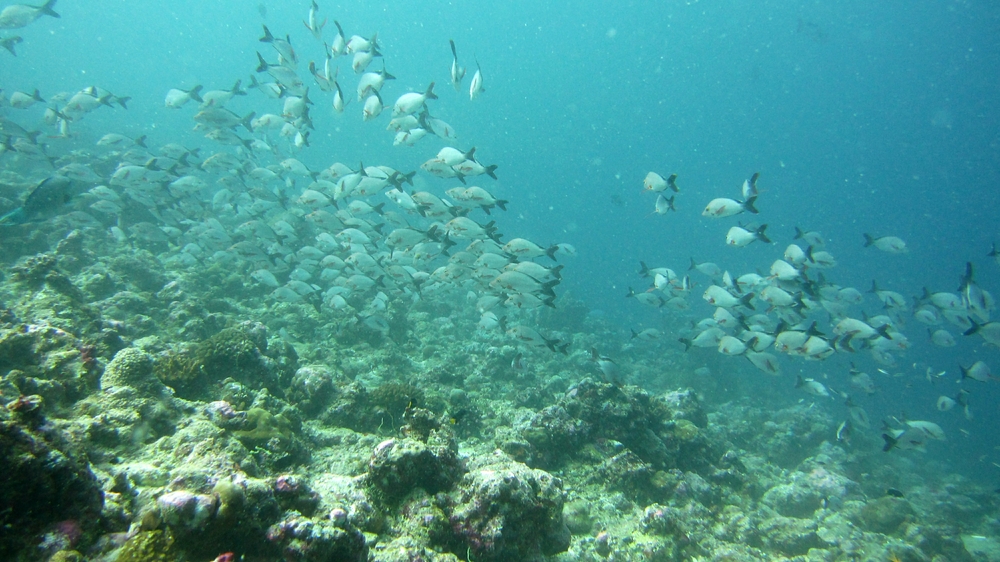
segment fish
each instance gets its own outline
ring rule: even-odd
[[[57,0],[49,0],[41,6],[33,6],[22,4],[15,4],[5,7],[0,13],[0,29],[16,29],[25,27],[43,16],[48,16],[56,18],[62,18],[53,8]]]
[[[1000,348],[1000,322],[993,321],[984,324],[980,324],[973,320],[971,323],[971,327],[964,331],[963,335],[967,336],[979,334],[986,342]]]
[[[477,69],[471,81],[469,93],[470,97],[470,100],[474,101],[480,95],[485,92],[483,76],[478,61],[476,59]]]
[[[930,341],[935,345],[939,347],[953,347],[957,344],[951,333],[943,329],[939,329],[932,332],[928,327],[928,333]]]
[[[396,117],[403,115],[409,115],[419,111],[424,107],[425,101],[429,99],[433,100],[439,98],[433,91],[435,83],[431,82],[424,93],[409,92],[400,96],[393,105],[393,116]]]
[[[204,102],[199,93],[202,89],[202,85],[197,85],[188,90],[170,89],[167,93],[165,99],[165,106],[169,108],[177,109],[188,103],[191,99],[200,103]]]
[[[522,325],[517,325],[507,329],[507,334],[516,340],[532,347],[548,348],[551,352],[558,352],[568,356],[568,342],[560,342],[559,340],[546,338],[530,327]]]
[[[798,388],[809,394],[819,397],[826,397],[833,398],[825,385],[811,378],[804,378],[799,374],[796,381],[795,388]]]
[[[771,375],[780,375],[780,365],[776,356],[770,353],[749,349],[743,354],[755,367],[764,372]]]
[[[851,386],[858,389],[867,394],[874,394],[877,390],[874,382],[868,374],[856,368],[852,362],[849,372],[849,381]]]
[[[8,101],[11,107],[18,109],[25,109],[29,108],[38,102],[45,102],[38,89],[34,89],[30,94],[22,92],[16,91],[11,94]]]
[[[630,339],[639,339],[643,341],[653,341],[662,338],[663,334],[661,331],[654,328],[649,328],[636,332],[633,328],[631,331],[631,335]]]
[[[703,294],[703,299],[709,304],[713,306],[730,309],[739,306],[751,306],[750,303],[755,295],[751,293],[738,297],[733,295],[726,289],[717,285],[710,285]]]
[[[259,40],[260,42],[269,43],[279,55],[290,70],[295,70],[298,60],[297,54],[291,44],[288,36],[284,39],[274,37],[266,25],[262,25],[264,34]]]
[[[884,442],[883,451],[888,452],[894,449],[926,451],[925,444],[928,440],[927,436],[923,431],[913,428],[908,428],[904,430],[896,430],[888,429],[887,432],[882,434]]]
[[[702,216],[714,218],[720,218],[738,215],[747,212],[754,214],[758,214],[755,204],[757,197],[753,196],[743,201],[739,201],[726,198],[717,198],[710,201],[703,211]]]
[[[965,272],[962,277],[959,291],[963,299],[966,308],[981,322],[989,322],[990,316],[990,306],[987,300],[986,294],[976,283],[974,279],[974,272],[972,262],[967,262]]]
[[[943,395],[939,396],[936,402],[936,407],[938,411],[946,412],[951,410],[957,403],[954,399]]]
[[[652,171],[648,172],[643,182],[644,190],[652,192],[662,192],[669,188],[675,192],[679,192],[679,189],[676,184],[677,174],[673,174],[665,179],[657,173]]]
[[[310,7],[307,20],[302,22],[305,26],[313,35],[318,41],[322,41],[322,32],[327,22],[326,18],[320,24],[318,15],[319,7],[315,1],[313,0]]]
[[[664,215],[671,211],[676,211],[675,202],[675,196],[671,196],[670,198],[666,198],[661,194],[659,194],[655,203],[654,212],[657,214]]]
[[[807,245],[815,247],[823,247],[825,244],[825,240],[819,232],[815,231],[804,231],[797,226],[794,226],[795,232],[793,239],[796,240],[803,240]]]
[[[838,427],[836,433],[836,438],[838,442],[849,443],[852,430],[852,426],[849,420],[844,420]]]
[[[387,72],[384,66],[381,71],[375,72],[366,72],[360,79],[357,87],[358,101],[362,101],[374,91],[381,91],[386,80],[395,80],[395,77]]]
[[[601,355],[593,346],[591,349],[591,361],[595,363],[602,374],[606,382],[616,385],[622,384],[622,374],[618,365],[609,357]]]
[[[23,204],[0,217],[0,226],[7,226],[24,224],[44,217],[51,212],[59,210],[73,197],[72,187],[72,180],[64,176],[56,175],[47,178],[36,184],[28,194]]]
[[[461,92],[461,85],[467,70],[466,68],[459,65],[456,48],[454,40],[449,40],[451,50],[453,55],[453,59],[450,70],[450,75],[452,84],[456,92]]]
[[[744,181],[741,189],[742,197],[746,200],[752,197],[756,197],[759,193],[756,184],[759,177],[759,173],[755,172],[752,176]]]
[[[901,238],[894,236],[884,236],[876,238],[867,233],[863,234],[865,240],[864,247],[874,247],[884,252],[898,254],[909,252],[906,244]]]
[[[374,119],[380,115],[383,109],[382,99],[377,91],[372,93],[365,101],[363,109],[363,121],[369,121]]]
[[[967,368],[960,365],[960,369],[961,375],[960,380],[970,379],[981,382],[986,382],[995,377],[992,374],[990,367],[983,361],[980,360],[975,362]]]
[[[765,232],[768,225],[765,224],[752,231],[747,230],[739,226],[731,227],[726,236],[726,244],[733,247],[744,247],[755,241],[760,241],[766,243],[771,243],[771,240],[766,236]]]
[[[246,96],[247,92],[241,88],[242,80],[238,79],[230,90],[214,90],[208,91],[201,95],[201,104],[200,108],[203,109],[214,106],[219,107],[223,106],[236,96]]]

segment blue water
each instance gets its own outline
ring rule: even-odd
[[[437,82],[433,113],[458,129],[460,148],[477,147],[480,160],[498,164],[499,181],[482,184],[511,202],[510,211],[493,216],[506,236],[573,244],[580,254],[568,263],[560,293],[569,293],[620,326],[621,342],[608,342],[609,353],[627,340],[629,328],[664,326],[664,317],[697,320],[712,312],[699,298],[709,280],[697,274],[690,312],[651,310],[623,297],[631,287],[644,290],[649,282],[636,276],[639,260],[685,272],[690,259],[715,262],[735,274],[767,269],[791,241],[794,226],[822,232],[839,265],[825,274],[832,282],[865,290],[875,278],[881,287],[914,296],[923,289],[955,291],[966,260],[976,263],[978,283],[999,296],[998,265],[986,256],[1000,223],[1000,126],[1000,6],[986,2],[519,2],[467,2],[321,3],[321,16],[340,21],[348,35],[378,33],[388,70],[398,78],[383,90],[387,105],[399,94]],[[288,33],[299,52],[302,77],[309,59],[322,64],[322,47],[303,26],[307,2],[265,2],[264,18],[255,3],[178,2],[65,2],[56,5],[62,19],[43,18],[23,31],[17,59],[0,52],[0,84],[4,90],[39,88],[44,96],[97,84],[119,95],[133,96],[128,112],[97,111],[72,129],[81,138],[97,139],[106,132],[149,136],[152,147],[169,142],[216,148],[191,129],[190,112],[164,109],[163,98],[169,88],[227,88],[254,72],[257,50],[274,62],[273,49],[257,41],[263,22],[279,35]],[[997,383],[969,384],[975,420],[933,409],[937,395],[956,393],[958,367],[982,358],[1000,370],[1000,354],[972,336],[948,351],[930,347],[923,325],[911,319],[904,330],[913,344],[891,371],[904,377],[878,376],[868,355],[838,356],[818,365],[782,359],[786,375],[770,380],[738,358],[720,361],[746,373],[747,387],[784,388],[795,401],[789,373],[800,370],[846,391],[846,366],[851,359],[878,378],[879,394],[860,399],[875,421],[890,414],[937,421],[947,430],[950,441],[929,446],[985,480],[997,479]],[[349,61],[340,60],[345,95],[353,100],[343,116],[332,115],[329,97],[314,89],[312,146],[297,157],[316,170],[338,160],[415,169],[443,144],[428,138],[415,148],[394,148],[383,118],[362,124]],[[700,210],[712,197],[738,197],[742,180],[760,171],[757,223],[767,223],[774,246],[725,247],[725,231],[745,216],[717,221],[700,217]],[[654,197],[642,191],[642,179],[648,171],[678,174],[677,214],[652,216]],[[907,255],[890,255],[861,247],[865,233],[901,236],[911,249]],[[460,94],[450,88],[448,39],[454,39],[469,73]],[[253,91],[228,106],[239,114],[277,108]],[[486,93],[471,103],[466,89],[478,59],[485,77]],[[922,377],[926,366],[949,372],[945,380],[932,387]],[[720,363],[713,350],[692,350],[693,360]],[[679,351],[672,334],[659,344],[665,354]],[[417,187],[444,184],[421,173]],[[879,312],[871,298],[864,310]]]

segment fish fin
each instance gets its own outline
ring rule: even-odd
[[[450,39],[449,41],[452,53],[453,53],[453,57],[457,62],[457,53],[455,43],[454,41]]]
[[[264,36],[259,39],[260,42],[272,43],[274,40],[273,36],[266,25],[263,25]]]
[[[670,188],[675,192],[679,192],[679,188],[676,184],[676,180],[678,176],[677,174],[671,174],[667,179],[667,183]],[[669,200],[672,201],[672,198]]]
[[[53,8],[57,0],[49,0],[42,6],[38,7],[38,9],[42,14],[57,18],[61,18],[60,14],[56,13]]]
[[[424,95],[425,95],[425,99],[438,99],[438,95],[434,94],[433,90],[435,83],[431,82],[428,87]]]
[[[0,46],[2,46],[10,52],[13,56],[17,56],[15,49],[15,45],[16,45],[24,40],[19,36],[13,36],[0,40]]]
[[[261,73],[266,71],[270,65],[267,63],[259,52],[256,52],[259,63],[256,69],[256,73]],[[254,78],[253,86],[257,86],[260,84]]]
[[[546,249],[545,252],[548,257],[554,261],[557,261],[556,254],[559,249],[557,245],[552,245]]]
[[[757,229],[755,234],[757,239],[766,243],[772,243],[772,241],[765,235],[765,231],[768,225],[764,224],[759,228]]]

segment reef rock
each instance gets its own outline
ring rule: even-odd
[[[539,560],[567,550],[570,544],[571,535],[563,517],[564,493],[561,480],[541,470],[532,469],[498,452],[491,458],[479,459],[462,481],[457,492],[458,501],[451,511],[450,520],[456,542],[454,551],[471,554],[472,559],[484,562],[514,560],[526,561]]]
[[[69,523],[85,532],[95,526],[99,520],[102,508],[102,491],[83,454],[73,450],[56,430],[47,424],[34,429],[0,414],[0,466],[3,474],[0,482],[0,529],[17,531],[0,533],[0,559],[13,560],[16,554],[32,543],[40,533],[57,524]]]

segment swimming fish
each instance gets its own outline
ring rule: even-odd
[[[747,230],[739,226],[731,227],[726,236],[726,244],[733,247],[744,247],[755,241],[761,241],[765,243],[771,243],[771,240],[766,236],[765,231],[768,225],[764,224],[753,231]]]
[[[904,241],[898,237],[894,236],[884,236],[876,238],[866,233],[863,235],[865,239],[864,247],[873,247],[885,252],[898,254],[907,252],[908,250]]]
[[[459,65],[456,48],[455,44],[453,40],[449,40],[451,50],[453,55],[453,59],[450,70],[451,81],[456,92],[461,92],[461,84],[467,70],[466,68]]]
[[[202,85],[197,85],[188,90],[171,89],[167,92],[165,100],[165,106],[169,108],[179,108],[192,100],[201,103],[203,100],[199,94],[202,88]]]
[[[435,83],[431,82],[424,93],[409,92],[400,96],[395,103],[393,107],[393,116],[396,117],[402,115],[409,115],[420,111],[428,99],[438,99],[438,97],[433,91]]]
[[[710,201],[701,214],[706,217],[719,218],[734,216],[746,212],[757,214],[758,212],[754,205],[757,197],[753,196],[743,201],[738,201],[726,198],[717,198]]]
[[[652,192],[662,192],[669,188],[675,192],[679,192],[679,189],[676,184],[677,174],[673,174],[665,179],[657,173],[650,171],[645,177],[643,182],[644,190]]]
[[[475,100],[481,93],[485,92],[483,76],[478,61],[476,59],[477,69],[472,79],[469,92],[470,96],[470,100]]]
[[[322,31],[328,21],[325,18],[320,24],[318,15],[319,7],[315,1],[316,0],[312,0],[307,20],[302,22],[318,41],[322,41]]]
[[[596,348],[591,347],[591,361],[595,363],[602,374],[606,382],[617,385],[622,384],[622,378],[619,366],[609,357],[600,355]]]
[[[21,4],[15,4],[5,7],[0,13],[0,29],[13,29],[22,28],[30,24],[44,15],[46,15],[56,18],[62,17],[53,10],[56,0],[48,0],[43,6],[33,6]]]
[[[30,222],[46,214],[59,209],[73,197],[71,180],[64,176],[55,175],[47,178],[36,185],[28,195],[22,205],[0,217],[0,225],[17,225]]]

